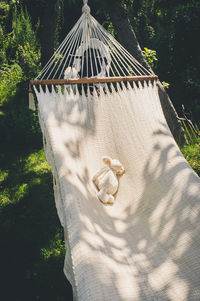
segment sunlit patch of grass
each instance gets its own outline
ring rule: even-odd
[[[18,202],[26,196],[29,192],[30,188],[41,183],[41,176],[50,173],[50,167],[46,160],[44,151],[43,149],[33,153],[26,157],[21,156],[9,166],[9,169],[3,170],[0,171],[0,186],[1,190],[0,197],[0,210],[2,205],[4,208],[6,205],[11,204]]]
[[[32,172],[34,172],[39,175],[42,173],[45,173],[50,171],[50,167],[46,160],[44,151],[42,148],[40,151],[33,153],[26,159],[25,164],[25,173]]]
[[[199,176],[200,176],[200,138],[197,138],[196,143],[188,145],[183,146],[181,149],[182,152],[184,156],[190,165]]]
[[[6,170],[0,170],[0,184],[1,186],[1,182],[5,180],[8,175],[8,171]]]
[[[183,120],[182,119],[182,123],[185,130],[185,134],[189,143],[192,144],[198,143],[200,136],[199,138],[200,133],[200,129],[198,125],[197,126],[197,122],[196,124],[192,124],[191,122],[191,124]]]
[[[44,150],[33,151],[27,156],[27,149],[25,153],[21,152],[16,152],[13,147],[13,151],[9,149],[9,153],[5,157],[0,174],[0,239],[3,243],[0,249],[0,264],[3,277],[3,287],[5,291],[5,296],[4,300],[73,300],[66,297],[72,295],[71,290],[63,273],[63,268],[65,253],[65,248],[62,228],[57,215],[53,194],[53,189],[52,176],[49,165],[46,160]],[[14,290],[8,290],[11,285]]]
[[[41,257],[45,260],[49,260],[50,258],[57,257],[62,257],[64,256],[66,251],[63,239],[63,233],[60,231],[55,235],[54,239],[50,240],[50,241],[47,247],[42,248],[40,252],[41,253]]]
[[[9,191],[8,189],[4,189],[0,195],[0,209],[11,203]]]
[[[28,184],[26,183],[22,183],[24,184],[20,185],[15,194],[15,198],[17,202],[18,201],[24,197],[24,194],[25,196],[28,190]]]
[[[13,188],[9,189],[8,188],[4,189],[0,195],[0,210],[1,208],[1,207],[5,207],[7,205],[12,204],[18,202],[25,196],[28,191],[28,185],[25,183],[21,185],[17,185]]]

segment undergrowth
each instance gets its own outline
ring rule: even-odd
[[[67,281],[62,271],[63,267],[65,250],[63,232],[58,219],[55,206],[52,185],[52,177],[49,166],[45,158],[43,149],[36,150],[32,149],[25,153],[18,152],[11,148],[7,155],[6,160],[1,162],[0,179],[0,231],[1,249],[0,247],[1,284],[0,299],[8,301],[23,300],[70,300],[71,292],[71,287],[67,285]]]
[[[72,300],[72,292],[62,271],[63,267],[65,250],[63,232],[56,211],[53,193],[52,175],[41,145],[41,135],[37,119],[37,113],[31,113],[28,109],[28,103],[27,82],[37,74],[40,68],[40,49],[36,39],[36,35],[30,25],[30,19],[27,13],[13,7],[13,24],[10,33],[6,33],[5,26],[0,25],[0,133],[0,143],[1,147],[0,160],[0,263],[1,270],[0,277],[1,288],[0,293],[0,301],[30,301],[34,300],[53,301]],[[197,174],[200,175],[200,139],[195,142],[182,148],[183,154]],[[156,63],[155,54],[146,49],[148,56],[153,55],[153,62]]]
[[[30,301],[34,300],[51,301],[72,300],[71,288],[62,272],[65,252],[63,233],[56,211],[52,186],[52,177],[49,165],[47,163],[41,143],[42,139],[36,112],[31,112],[28,108],[28,85],[29,79],[34,78],[40,69],[40,49],[37,37],[37,28],[33,28],[28,13],[19,6],[14,4],[9,6],[4,19],[0,15],[0,140],[0,240],[1,244],[0,251],[0,281],[1,285],[0,300],[5,301]],[[7,28],[7,20],[12,15],[9,34]]]
[[[184,156],[188,162],[189,164],[200,177],[200,138],[197,138],[195,143],[183,146],[181,149],[182,152]]]
[[[15,147],[8,150],[6,158],[1,161],[0,180],[0,239],[2,243],[0,250],[1,281],[2,287],[0,294],[0,299],[8,301],[37,300],[51,301],[62,300],[72,300],[72,296],[71,287],[69,286],[62,271],[63,267],[65,251],[63,232],[58,219],[56,211],[53,193],[52,175],[43,150],[40,146],[37,150],[33,145],[23,152]],[[188,162],[200,177],[200,161],[199,157],[200,149],[200,140],[192,145],[186,145],[181,149]],[[12,285],[12,290],[8,289]]]

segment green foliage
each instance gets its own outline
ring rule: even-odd
[[[5,11],[0,27],[0,143],[1,147],[0,162],[0,240],[4,242],[0,252],[0,264],[3,277],[0,281],[2,285],[1,294],[2,300],[59,300],[66,300],[67,290],[71,293],[71,288],[67,289],[65,277],[61,272],[63,267],[65,248],[63,240],[63,233],[57,216],[52,189],[52,176],[43,151],[36,149],[41,147],[41,136],[38,121],[37,112],[30,112],[28,108],[28,81],[39,73],[40,65],[40,47],[37,36],[38,24],[34,29],[27,11],[22,9],[17,0],[17,5],[10,1],[9,9]],[[9,22],[12,15],[12,23]],[[1,16],[1,5],[0,7],[0,18]],[[9,290],[10,285],[13,289]]]
[[[110,20],[107,20],[103,22],[102,25],[105,29],[106,27],[106,29],[111,35],[115,36],[116,32],[115,34],[115,30],[113,24]]]
[[[133,0],[135,1],[130,0],[130,1],[126,0],[126,5],[130,20],[133,26],[137,36],[142,46],[145,45],[149,44],[151,45],[152,40],[155,38],[156,32],[154,27],[151,21],[151,18],[155,11],[155,2],[157,1],[151,0],[152,1],[146,0],[141,1],[139,0]],[[130,2],[129,6],[128,2]]]
[[[155,50],[148,49],[147,47],[144,47],[143,54],[146,59],[148,63],[151,67],[152,69],[156,69],[156,68],[158,61],[157,54]],[[170,84],[164,81],[162,83],[164,88],[167,89],[169,88]]]
[[[19,141],[31,139],[31,133],[40,134],[40,131],[37,118],[37,113],[31,113],[28,109],[28,83],[29,79],[34,78],[40,69],[40,50],[36,32],[37,28],[33,28],[30,18],[27,12],[14,4],[10,4],[9,14],[2,23],[0,27],[0,43],[1,47],[0,54],[0,130],[0,143],[2,146],[2,152],[6,151],[6,145],[15,139]],[[11,14],[13,22],[10,29],[7,25],[7,22],[10,17]],[[11,29],[11,33],[7,31]]]
[[[0,23],[0,65],[2,65],[8,63],[7,52],[7,50],[11,47],[12,41],[12,34],[5,34],[4,31],[3,27]]]
[[[151,49],[155,49],[159,59],[159,63],[154,62],[154,70],[161,80],[166,80],[166,82],[170,82],[169,93],[179,114],[181,113],[181,106],[183,103],[188,110],[192,110],[194,119],[198,121],[200,114],[199,100],[200,90],[200,59],[198,47],[196,41],[200,31],[200,1],[192,0],[176,0],[172,1],[148,0],[122,0],[126,5],[127,10],[130,21],[136,33],[136,35],[142,48],[146,46]]]
[[[66,280],[62,272],[65,249],[62,230],[57,216],[52,189],[52,177],[49,166],[46,162],[44,152],[41,148],[41,139],[37,113],[28,111],[28,81],[39,73],[40,65],[40,47],[37,34],[39,25],[37,21],[40,7],[44,8],[51,1],[47,0],[12,0],[0,2],[0,122],[0,143],[1,147],[0,162],[0,240],[3,244],[0,249],[1,283],[1,294],[2,300],[46,300],[50,301],[63,300],[71,300],[66,289]],[[149,45],[144,50],[144,54],[154,70],[173,85],[174,89],[173,94],[177,103],[178,98],[185,101],[191,101],[191,105],[199,115],[200,110],[199,101],[199,93],[200,85],[198,73],[199,51],[197,47],[192,47],[192,37],[199,32],[199,1],[192,1],[188,4],[184,1],[171,1],[149,0],[122,0],[142,46]],[[191,166],[200,176],[200,163],[199,159],[200,147],[199,138],[189,145],[182,148],[183,153]],[[71,5],[71,15],[67,7],[66,11],[69,18],[65,18],[71,27],[75,21],[74,2],[79,16],[80,10],[80,5],[77,0],[67,0]],[[114,31],[112,22],[107,15],[103,15],[103,11],[98,2],[98,7],[101,11],[99,17],[113,35]],[[36,26],[33,26],[28,13],[19,4],[28,5],[32,2],[35,9],[29,11]],[[60,18],[57,28],[57,41],[62,19]],[[2,292],[5,288],[5,298]],[[163,82],[166,87],[170,84]]]
[[[5,64],[1,67],[0,72],[0,104],[2,104],[8,101],[9,97],[14,96],[16,92],[18,83],[22,80],[23,74],[23,72],[21,68],[17,63],[13,63],[12,65]]]
[[[33,152],[29,157],[19,157],[14,165],[10,164],[12,165],[7,169],[0,170],[1,177],[0,175],[0,182],[2,190],[0,200],[0,209],[9,204],[13,204],[20,201],[22,199],[27,195],[29,190],[37,184],[40,184],[41,180],[39,177],[49,172],[50,168],[45,159],[44,151]],[[31,175],[33,176],[28,176]]]
[[[198,142],[199,141],[200,133],[200,129],[197,124],[194,124],[189,122],[185,120],[182,120],[183,128],[184,126],[186,136],[188,141],[190,144],[194,144]]]
[[[62,259],[64,256],[66,251],[65,246],[63,242],[63,233],[61,232],[57,232],[53,240],[50,240],[50,241],[47,247],[41,249],[41,255],[44,260],[49,260],[50,258],[62,256]]]
[[[70,300],[71,288],[67,286],[67,282],[62,272],[64,260],[65,248],[64,244],[63,231],[57,216],[54,200],[52,185],[52,176],[43,150],[36,150],[33,143],[22,150],[14,143],[4,159],[0,157],[0,218],[0,238],[3,243],[0,249],[1,283],[1,296],[2,300],[48,300],[52,301],[61,300]]]
[[[170,85],[170,84],[164,81],[162,81],[163,87],[166,89],[168,89]]]
[[[185,145],[185,146],[181,148],[181,150],[186,159],[190,165],[199,176],[200,176],[200,161],[199,157],[200,151],[200,138],[198,138],[195,144]]]
[[[154,50],[149,49],[146,47],[144,47],[143,54],[147,61],[153,70],[154,68],[155,67],[158,60],[157,57],[156,51]]]
[[[30,18],[26,10],[25,13],[22,8],[18,9],[16,5],[13,5],[12,20],[12,32],[7,34],[6,29],[6,21],[0,27],[0,61],[1,65],[5,65],[1,69],[1,76],[6,76],[9,70],[14,73],[12,78],[14,81],[14,75],[16,78],[16,82],[19,83],[19,78],[15,74],[16,66],[19,65],[21,69],[20,76],[23,72],[23,82],[31,78],[29,77],[34,77],[39,71],[40,50],[38,40],[36,34],[39,23],[36,27],[36,29],[33,29]],[[5,75],[3,74],[5,70]],[[19,72],[19,66],[18,69]],[[21,78],[22,81],[22,75]],[[0,87],[3,88],[3,86]]]
[[[36,34],[39,22],[36,27],[36,32],[33,28],[31,22],[30,17],[27,11],[20,8],[19,10],[15,5],[13,13],[13,21],[12,25],[13,29],[13,39],[15,44],[16,54],[16,59],[20,65],[23,69],[25,78],[23,79],[30,79],[30,77],[34,77],[39,71],[38,64],[40,57],[40,52],[39,45]]]
[[[1,2],[0,3],[0,20],[1,20],[5,19],[8,12],[10,8],[9,4],[4,1],[3,1]]]

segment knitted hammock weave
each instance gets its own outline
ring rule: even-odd
[[[88,301],[98,301],[169,300],[173,301],[200,300],[200,180],[185,160],[174,140],[162,112],[156,82],[156,77],[138,63],[91,15],[86,1],[84,1],[83,14],[53,56],[33,83],[38,102],[39,119],[44,139],[44,145],[48,162],[51,166],[54,179],[55,201],[59,217],[65,233],[66,255],[64,266],[64,272],[72,286],[75,300]],[[115,196],[114,206],[105,206],[99,201],[91,177],[101,166],[101,158],[106,155],[119,160],[127,172],[121,177],[118,191]]]

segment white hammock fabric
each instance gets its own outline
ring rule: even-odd
[[[199,192],[200,180],[187,163],[180,152],[168,128],[161,109],[156,86],[151,84],[144,86],[125,87],[119,92],[114,92],[103,96],[88,96],[65,92],[45,91],[36,92],[40,111],[40,122],[46,142],[46,154],[52,169],[55,181],[55,196],[58,213],[66,234],[67,253],[64,270],[73,287],[74,295],[79,300],[200,300],[200,255],[199,250],[200,242],[199,229],[200,197]],[[101,165],[101,157],[106,154],[123,162],[126,172],[121,179],[114,207],[106,207],[98,200],[91,178],[94,173]]]
[[[56,206],[60,220],[65,232],[66,254],[64,271],[72,286],[75,300],[88,301],[99,301],[169,300],[173,301],[200,300],[200,229],[200,180],[187,163],[176,144],[166,123],[160,104],[156,81],[147,81],[135,83],[105,83],[92,90],[86,85],[50,86],[34,88],[38,101],[40,123],[44,138],[44,145],[48,161],[52,168]],[[92,176],[101,166],[101,158],[106,155],[119,160],[123,165],[126,171],[121,179],[114,206],[104,206],[97,197],[95,188],[92,182]],[[108,64],[107,73],[112,71],[113,66],[112,54],[109,47],[109,53],[105,51]],[[74,61],[71,67],[81,71]],[[79,44],[74,53],[80,48]],[[102,70],[106,70],[105,64]]]

